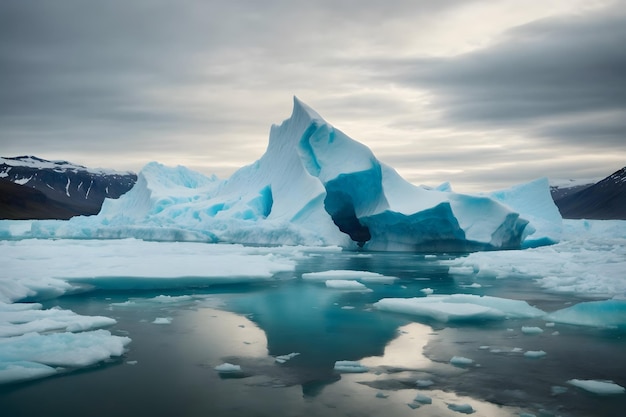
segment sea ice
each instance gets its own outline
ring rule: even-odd
[[[362,365],[357,361],[349,361],[343,360],[341,361],[336,361],[334,366],[334,370],[341,373],[364,373],[369,371],[369,368]]]
[[[224,363],[219,365],[214,368],[217,372],[222,373],[240,373],[242,370],[241,366],[239,365],[232,364],[228,363]]]
[[[625,388],[617,384],[612,381],[594,380],[587,380],[573,379],[566,382],[569,384],[590,392],[600,395],[607,395],[624,394],[626,390]]]
[[[388,277],[377,273],[365,271],[343,270],[328,270],[328,271],[305,273],[302,274],[302,279],[312,281],[317,280],[321,281],[338,280],[357,280],[367,282],[392,282],[398,278],[392,277]]]
[[[414,399],[414,402],[417,402],[421,404],[432,404],[432,398],[426,395],[419,393],[417,393]]]
[[[368,288],[362,283],[350,280],[327,280],[325,283],[326,287],[330,288],[335,289],[350,291],[371,292],[372,290]]]
[[[470,365],[474,363],[475,362],[471,359],[464,357],[457,356],[453,356],[450,360],[450,364],[455,365],[453,366],[465,367]]]
[[[278,363],[282,364],[286,362],[299,355],[301,354],[299,353],[294,352],[284,355],[280,355],[275,357],[275,361]]]
[[[448,408],[453,411],[465,414],[471,414],[475,412],[474,408],[469,404],[454,404],[451,403],[447,404]]]
[[[546,352],[542,350],[535,351],[533,350],[529,350],[524,353],[524,357],[530,358],[533,359],[537,359],[546,356]]]
[[[159,318],[155,318],[155,320],[151,323],[156,324],[171,324],[172,320],[172,318],[170,317],[157,317]]]
[[[546,318],[552,321],[560,323],[587,326],[607,328],[626,328],[626,300],[616,299],[610,300],[582,302],[567,308],[550,313]]]
[[[441,322],[456,321],[491,320],[496,320],[510,318],[531,318],[544,316],[544,312],[529,305],[525,301],[507,299],[489,296],[482,296],[463,294],[454,294],[452,295],[434,295],[426,297],[410,298],[391,298],[383,299],[374,304],[374,307],[380,310],[409,314],[433,319]]]
[[[539,328],[540,327],[528,326],[522,326],[521,331],[525,334],[530,335],[543,333],[543,329]]]

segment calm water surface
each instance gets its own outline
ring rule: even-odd
[[[371,304],[382,298],[423,296],[422,289],[431,287],[436,294],[469,293],[522,299],[548,312],[581,300],[565,296],[545,293],[530,280],[507,279],[479,281],[481,288],[468,288],[470,277],[448,275],[448,268],[423,255],[392,253],[368,254],[321,252],[299,261],[296,273],[283,274],[273,283],[166,290],[109,292],[99,291],[51,300],[44,307],[57,305],[81,314],[111,316],[119,322],[109,330],[132,338],[128,352],[121,358],[86,369],[28,383],[0,386],[0,411],[2,416],[375,416],[460,416],[448,406],[469,403],[479,416],[513,416],[525,413],[541,416],[622,416],[626,405],[626,396],[596,396],[565,384],[572,378],[612,380],[626,387],[625,335],[619,332],[560,325],[548,329],[542,320],[511,320],[450,325],[374,310]],[[366,270],[400,278],[393,285],[367,284],[371,292],[348,292],[329,289],[322,284],[299,280],[302,273],[332,269]],[[370,369],[366,374],[339,374],[332,369],[337,360],[359,361]],[[166,305],[148,300],[161,294],[197,296],[191,300]],[[241,365],[242,373],[222,376],[213,367],[226,362]],[[453,355],[474,359],[474,364],[463,369],[448,364]],[[539,359],[527,359],[514,350],[544,350],[549,354]],[[540,326],[545,331],[537,335],[523,335],[521,326]],[[432,404],[420,404],[413,401],[418,393],[432,397]],[[283,364],[275,362],[275,355],[299,354]],[[171,317],[171,324],[153,324],[156,317]],[[418,380],[432,383],[427,387],[418,387]],[[119,305],[131,299],[134,304]]]

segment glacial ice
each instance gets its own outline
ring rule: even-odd
[[[511,249],[555,243],[559,238],[560,218],[549,194],[547,180],[541,180],[489,195],[465,195],[452,192],[449,186],[434,189],[412,185],[401,177],[394,169],[380,162],[367,147],[332,126],[307,105],[295,98],[292,116],[279,126],[272,125],[267,151],[259,160],[238,170],[227,180],[207,177],[183,167],[170,168],[154,162],[143,168],[133,189],[117,200],[106,200],[97,216],[76,217],[68,221],[32,221],[26,231],[10,221],[0,221],[0,237],[77,238],[137,238],[146,240],[220,242],[266,245],[292,245],[339,246],[345,248],[361,247],[372,250],[419,250],[431,252]]]
[[[586,326],[606,328],[617,328],[626,329],[626,299],[613,299],[609,300],[582,302],[567,308],[556,311],[548,315],[546,319],[559,323]]]
[[[369,371],[369,367],[363,366],[359,361],[352,361],[342,360],[340,361],[336,361],[334,366],[334,370],[341,373],[364,373]]]
[[[569,384],[598,395],[609,395],[624,394],[626,390],[625,388],[617,384],[612,381],[592,380],[587,380],[573,379],[566,382]]]
[[[102,361],[111,357],[122,355],[126,346],[131,340],[127,337],[115,336],[105,330],[95,330],[76,333],[67,332],[59,333],[41,334],[33,332],[13,337],[6,337],[0,338],[0,381],[5,383],[47,376],[63,370],[88,366]]]
[[[229,363],[224,363],[219,365],[214,368],[217,372],[222,373],[240,373],[242,370],[241,366]]]
[[[350,291],[367,292],[371,292],[372,290],[368,288],[363,284],[359,282],[351,280],[326,280],[325,283],[326,287],[339,290]]]
[[[529,305],[524,301],[487,296],[481,296],[465,294],[454,294],[450,295],[431,295],[427,297],[407,298],[385,298],[375,303],[374,307],[380,310],[413,315],[428,318],[442,322],[488,320],[499,320],[509,318],[535,318],[545,315],[543,311]]]

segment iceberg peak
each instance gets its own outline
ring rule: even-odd
[[[555,229],[560,228],[560,218],[551,199],[546,181],[539,181],[504,192],[479,196],[457,194],[447,185],[434,189],[415,186],[404,179],[392,168],[380,162],[368,147],[350,137],[324,120],[316,111],[294,96],[292,116],[278,125],[272,125],[267,150],[259,160],[238,170],[228,180],[220,181],[181,167],[168,168],[156,163],[148,164],[140,174],[136,186],[119,200],[106,202],[98,216],[75,218],[58,228],[33,227],[57,237],[135,237],[157,240],[195,240],[263,245],[273,244],[334,245],[349,248],[438,252],[511,249],[554,243],[558,238]]]

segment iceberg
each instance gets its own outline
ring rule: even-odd
[[[218,242],[264,245],[295,245],[338,246],[349,249],[438,252],[513,249],[545,245],[558,242],[561,218],[550,196],[547,179],[488,195],[466,195],[453,192],[448,185],[434,189],[409,183],[392,168],[379,161],[368,147],[354,140],[327,122],[315,111],[295,97],[292,115],[280,125],[271,126],[268,146],[264,155],[252,164],[241,168],[226,180],[208,177],[180,166],[172,168],[153,162],[143,168],[133,189],[117,200],[106,199],[98,215],[76,217],[66,221],[34,221],[26,228],[7,221],[0,223],[0,237],[77,238],[138,238],[143,240]]]

